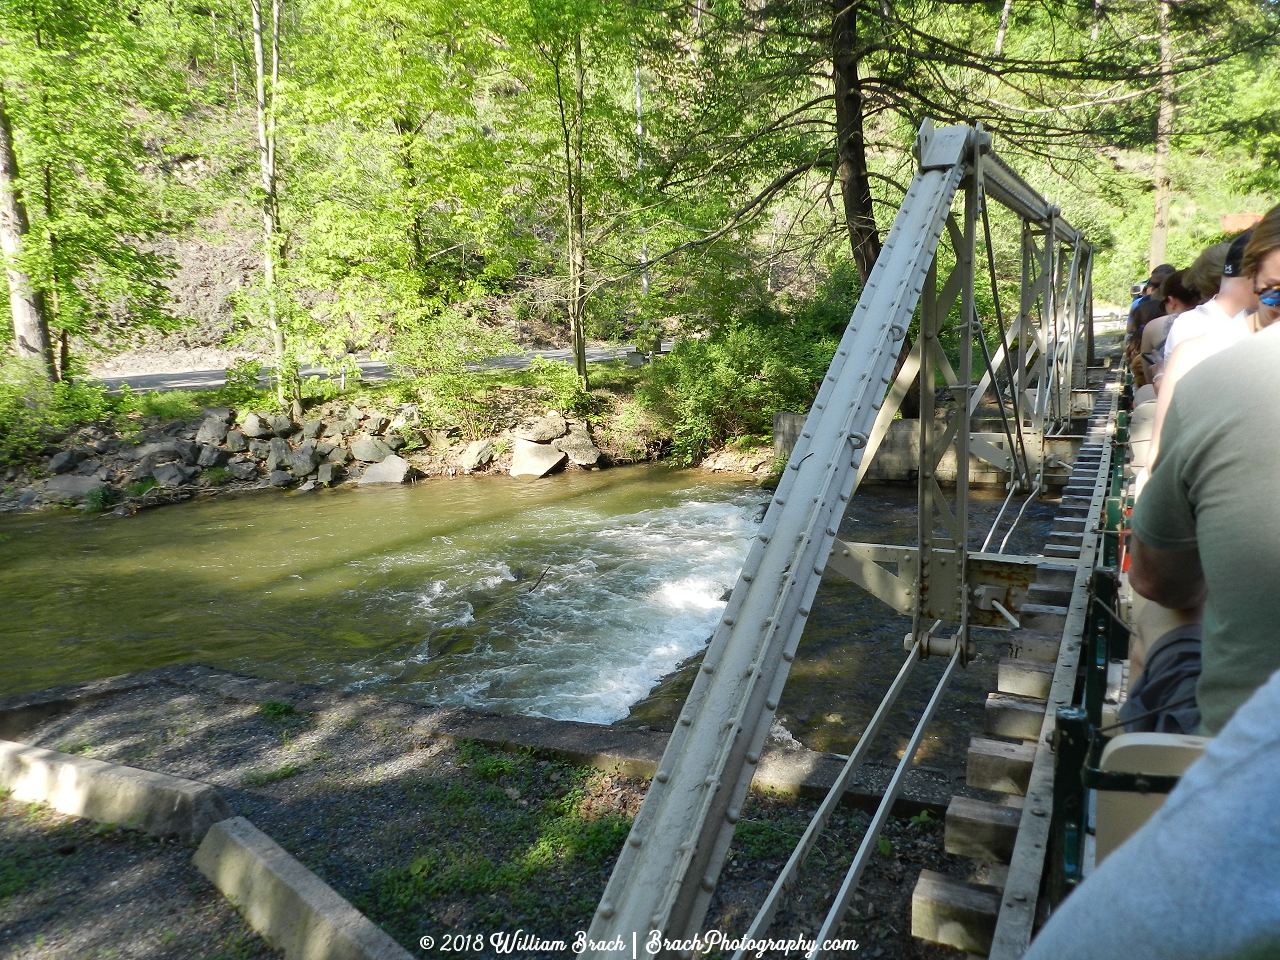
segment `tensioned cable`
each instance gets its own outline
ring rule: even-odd
[[[890,709],[894,704],[919,657],[920,640],[917,640],[849,757],[778,877],[744,937],[744,941],[751,941],[767,932],[785,895],[842,797],[852,776],[861,766]],[[732,960],[743,960],[745,949],[739,948]]]
[[[1017,429],[1018,443],[1022,453],[1023,469],[1022,481],[1029,485],[1029,460],[1023,435],[1019,403],[1011,358],[1011,345],[1007,342],[998,289],[994,260],[994,255],[985,195],[981,206],[988,265],[999,337],[1005,351],[1005,366]],[[999,400],[999,391],[994,372],[991,377]],[[983,338],[984,354],[986,350],[985,338]],[[1003,419],[1003,400],[1000,404]]]
[[[846,912],[881,831],[900,792],[906,772],[914,758],[927,727],[936,712],[946,688],[960,660],[962,649],[961,642],[957,641],[948,664],[936,688],[917,725],[850,866],[835,900],[815,940],[814,949],[808,954],[808,960],[816,960],[823,955],[823,945],[838,929]]]

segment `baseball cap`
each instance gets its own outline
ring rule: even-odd
[[[1242,261],[1245,249],[1253,233],[1253,227],[1236,237],[1229,248],[1222,272],[1222,277],[1242,277]]]
[[[1159,286],[1162,281],[1170,275],[1176,272],[1176,268],[1172,265],[1167,263],[1156,266],[1151,272],[1150,278],[1146,281],[1146,285],[1153,286]]]

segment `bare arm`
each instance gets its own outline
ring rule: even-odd
[[[1131,586],[1140,595],[1164,607],[1176,610],[1190,610],[1202,606],[1208,593],[1197,549],[1173,551],[1158,549],[1145,544],[1134,535],[1129,538],[1131,565],[1129,573]]]

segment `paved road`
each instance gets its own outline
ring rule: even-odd
[[[111,391],[118,391],[125,383],[134,391],[211,390],[221,388],[225,382],[225,369],[146,374],[102,378],[101,382]],[[493,358],[481,364],[474,365],[473,369],[526,369],[534,357],[572,362],[572,351],[567,349],[533,351]],[[587,347],[587,362],[598,362],[618,359],[635,350],[632,346]],[[362,379],[366,382],[384,381],[392,377],[390,366],[385,362],[365,361],[359,363]],[[303,376],[328,376],[321,368],[305,368],[302,372]],[[269,383],[269,375],[264,369],[262,383]],[[663,344],[664,349],[670,349],[670,342]]]

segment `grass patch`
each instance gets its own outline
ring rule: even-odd
[[[498,929],[537,929],[540,935],[571,937],[588,923],[613,862],[630,828],[630,819],[612,812],[597,812],[591,801],[596,771],[462,743],[454,759],[473,776],[443,780],[428,780],[415,787],[415,802],[422,815],[408,838],[403,862],[374,874],[368,892],[356,898],[357,906],[405,945],[457,926],[450,913],[463,898],[468,902],[467,927]],[[425,846],[422,838],[443,838]]]
[[[202,476],[206,483],[211,486],[222,486],[229,482],[231,478],[231,474],[229,469],[224,467],[216,467],[205,470]]]
[[[44,872],[36,857],[21,852],[16,853],[0,855],[0,904],[38,887]]]
[[[80,756],[86,755],[95,748],[95,744],[87,741],[77,741],[61,744],[56,748],[58,752]]]
[[[290,702],[273,699],[263,702],[258,709],[259,715],[268,720],[278,722],[297,715],[298,711]]]
[[[251,773],[245,779],[245,783],[251,786],[260,787],[290,779],[304,771],[305,765],[289,763],[275,769]]]
[[[119,499],[119,492],[108,486],[92,488],[85,497],[84,508],[86,512],[99,513],[106,511],[116,504]]]

